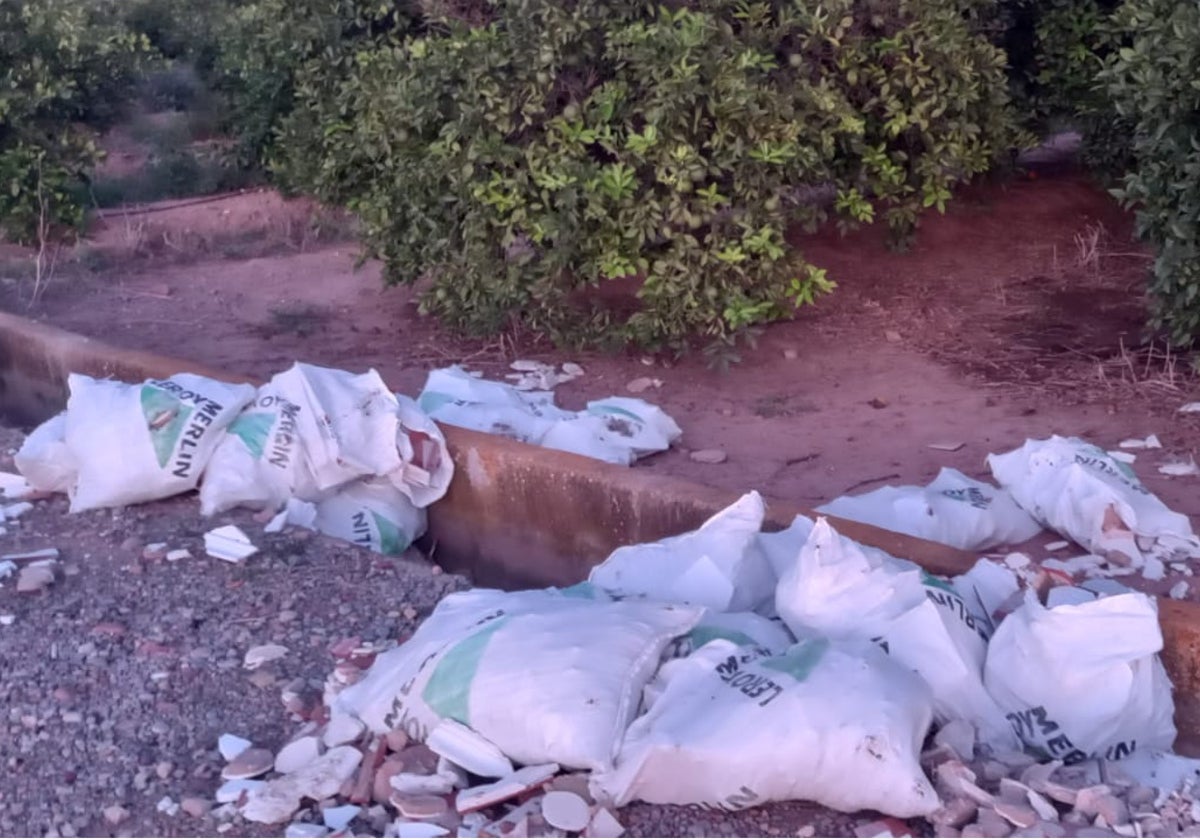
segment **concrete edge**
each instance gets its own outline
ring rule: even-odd
[[[468,572],[479,585],[510,586],[566,585],[585,579],[589,569],[620,545],[652,541],[693,528],[738,497],[736,493],[520,443],[451,426],[442,426],[457,470],[448,495],[430,509],[427,547],[436,561],[449,570]],[[66,378],[70,372],[135,381],[186,371],[228,381],[258,383],[256,378],[217,370],[184,360],[119,348],[0,311],[0,413],[24,425],[42,421],[66,405]],[[1163,660],[1174,684],[1180,751],[1200,755],[1200,604],[1157,599],[1164,642]],[[839,530],[852,538],[913,561],[938,574],[959,574],[972,566],[975,556],[951,547],[852,522],[835,520]],[[797,514],[812,513],[786,502],[768,499],[769,528],[785,528]]]

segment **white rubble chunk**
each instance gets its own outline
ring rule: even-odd
[[[227,761],[231,761],[243,752],[253,746],[252,742],[236,735],[226,733],[221,735],[218,741],[218,749],[223,758]]]
[[[581,831],[588,825],[591,815],[588,803],[581,797],[569,791],[551,791],[542,798],[542,813],[547,822],[556,828],[573,832]]]
[[[236,803],[243,794],[249,794],[266,786],[266,781],[251,779],[236,779],[226,781],[215,791],[215,800],[220,804]]]
[[[19,499],[35,491],[33,487],[24,476],[15,473],[0,471],[0,497],[12,500]]]
[[[511,775],[494,782],[460,791],[456,797],[455,806],[460,813],[465,813],[479,810],[493,804],[514,798],[524,792],[538,787],[557,774],[560,768],[557,764],[525,766]]]
[[[321,742],[318,737],[310,735],[298,738],[283,747],[276,756],[274,765],[275,771],[284,774],[295,772],[315,761],[321,755]]]
[[[328,747],[335,747],[353,742],[360,738],[365,730],[365,725],[358,719],[351,715],[335,713],[328,722],[321,741]]]
[[[353,819],[361,813],[362,809],[356,805],[343,805],[343,806],[323,808],[321,813],[324,825],[335,832],[341,831],[347,827]]]
[[[286,646],[271,643],[252,647],[244,654],[243,667],[248,670],[254,670],[270,662],[282,658],[290,651]]]
[[[272,780],[263,787],[250,793],[242,810],[243,817],[253,822],[276,824],[286,821],[298,810],[302,799],[307,798],[318,801],[335,795],[346,781],[351,778],[362,760],[362,752],[350,746],[339,746],[330,750],[314,762],[298,771]]]
[[[457,721],[447,720],[443,721],[430,732],[426,740],[426,745],[441,756],[472,773],[487,778],[501,778],[511,776],[514,770],[511,761],[490,741]]]
[[[247,535],[234,525],[227,525],[207,532],[204,536],[206,554],[212,557],[235,563],[240,562],[257,553],[259,549],[252,543]]]

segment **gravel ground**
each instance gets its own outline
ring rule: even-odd
[[[0,799],[0,834],[32,836],[207,836],[219,829],[212,815],[162,814],[156,806],[166,796],[176,803],[191,797],[210,808],[222,762],[215,745],[222,732],[236,733],[272,750],[281,747],[295,731],[280,702],[280,688],[303,677],[318,694],[334,662],[329,648],[349,636],[381,644],[412,632],[445,593],[470,586],[464,577],[445,574],[422,559],[388,559],[306,531],[267,535],[248,512],[202,520],[192,496],[142,506],[69,515],[65,497],[40,501],[0,538],[1,554],[55,547],[61,552],[58,580],[38,593],[18,593],[11,577],[0,588],[0,630],[0,702],[8,711],[0,731],[0,758],[4,774]],[[848,816],[802,803],[786,803],[729,814],[716,814],[695,808],[634,805],[617,814],[632,836],[847,836],[870,815]],[[204,556],[202,533],[228,521],[241,526],[262,551],[239,566]],[[289,654],[251,673],[241,666],[247,649],[269,642],[287,646]],[[158,542],[191,551],[192,557],[171,562],[144,558],[144,546]],[[11,455],[23,437],[0,427],[0,470],[14,471]],[[279,830],[238,821],[225,830],[235,836],[280,834]],[[128,813],[114,825],[104,814],[115,805]]]

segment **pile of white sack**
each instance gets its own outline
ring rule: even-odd
[[[1069,585],[1032,567],[1019,572],[986,558],[958,579],[935,578],[913,564],[848,539],[825,520],[800,517],[785,532],[763,533],[764,503],[751,492],[693,532],[651,544],[622,547],[592,571],[588,582],[568,589],[512,592],[473,590],[448,596],[411,639],[378,657],[362,679],[330,698],[334,721],[349,717],[379,735],[399,730],[419,742],[449,723],[468,729],[477,752],[525,766],[552,765],[590,773],[591,794],[614,807],[636,800],[737,810],[776,800],[807,799],[843,811],[873,810],[899,817],[932,816],[950,793],[927,777],[920,758],[932,726],[970,732],[966,759],[1024,751],[1060,766],[1169,751],[1175,739],[1171,686],[1158,656],[1162,643],[1155,600],[1106,580],[1097,588]],[[488,778],[509,772],[503,765],[472,770]]]
[[[553,392],[524,390],[504,383],[480,379],[457,366],[431,371],[417,402],[421,409],[437,420],[468,429],[499,435],[547,448],[569,452],[616,464],[629,465],[639,458],[668,449],[681,435],[681,430],[672,418],[659,408],[641,399],[614,397],[589,402],[584,411],[573,412],[556,407]]]
[[[16,465],[34,490],[67,493],[71,512],[149,502],[200,488],[201,512],[207,517],[240,506],[273,514],[380,553],[398,555],[425,532],[427,507],[446,494],[454,468],[439,428],[409,397],[392,393],[375,370],[360,374],[297,363],[258,389],[186,373],[134,384],[70,374],[67,410],[32,431],[15,457]]]
[[[1143,486],[1128,463],[1081,439],[1055,436],[1045,440],[1030,440],[1017,450],[987,458],[998,487],[974,480],[954,469],[943,469],[929,486],[884,487],[858,496],[841,497],[817,509],[820,513],[868,524],[973,551],[1018,544],[1035,536],[1045,526],[1090,551],[1093,565],[1141,569],[1148,579],[1161,579],[1164,564],[1200,558],[1200,543],[1187,517],[1174,512]]]
[[[584,412],[568,412],[553,406],[553,394],[480,379],[456,367],[432,371],[419,401],[392,392],[374,369],[360,375],[298,362],[257,389],[185,373],[135,384],[70,374],[68,408],[30,433],[16,457],[17,467],[35,491],[68,493],[71,512],[148,502],[199,489],[201,513],[208,517],[239,506],[277,515],[269,531],[289,524],[310,528],[383,554],[398,555],[426,531],[426,508],[447,493],[454,467],[442,434],[433,419],[624,465],[669,447],[682,433],[672,418],[643,400],[616,397],[590,402]],[[583,371],[574,366],[555,381],[577,377]]]

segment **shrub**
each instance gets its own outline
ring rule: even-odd
[[[1120,34],[1112,22],[1112,14],[1120,0],[1010,0],[1003,6],[1006,15],[1004,40],[1017,102],[1025,115],[1026,124],[1038,130],[1068,126],[1079,130],[1083,136],[1083,160],[1097,173],[1109,177],[1122,175],[1131,161],[1127,126],[1120,120],[1106,92],[1096,79],[1106,59],[1119,45]]]
[[[135,76],[148,44],[121,25],[115,7],[104,0],[0,0],[0,226],[8,236],[23,241],[46,233],[48,226],[76,226],[82,222],[83,208],[77,201],[79,181],[99,154],[88,132],[80,127],[82,122],[101,123],[112,117]]]
[[[1120,116],[1131,128],[1131,146],[1137,163],[1114,193],[1129,206],[1135,207],[1139,232],[1159,248],[1152,279],[1154,326],[1165,329],[1176,344],[1188,344],[1200,337],[1200,103],[1200,5],[1172,0],[1129,0],[1116,12],[1115,25],[1127,34],[1127,42],[1110,57],[1100,77]]]
[[[560,342],[596,338],[680,347],[696,333],[721,342],[750,325],[787,315],[833,285],[785,246],[784,231],[793,215],[815,225],[825,211],[794,201],[807,188],[833,183],[838,217],[849,223],[883,219],[899,240],[911,235],[922,207],[944,208],[952,186],[982,171],[1014,140],[1001,52],[970,26],[964,13],[990,4],[949,0],[824,0],[817,2],[697,0],[677,9],[626,0],[495,0],[427,8],[424,16],[359,17],[351,49],[328,47],[292,75],[294,109],[282,122],[275,148],[276,169],[285,183],[347,206],[361,217],[370,251],[384,260],[389,282],[431,281],[423,305],[460,330],[486,335],[517,321]],[[288,19],[288,9],[270,6],[269,19]],[[637,292],[634,304],[621,304],[626,288]]]

